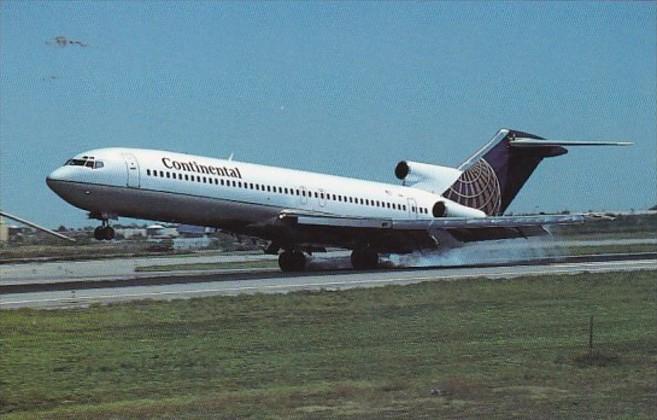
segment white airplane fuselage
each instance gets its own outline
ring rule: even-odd
[[[88,211],[97,218],[114,218],[118,216],[215,227],[220,228],[264,223],[278,216],[282,210],[299,210],[324,214],[359,217],[376,217],[396,219],[432,219],[431,208],[441,195],[410,187],[282,168],[157,150],[122,148],[104,148],[81,153],[50,174],[47,179],[48,186],[70,204]],[[445,189],[456,179],[458,173],[444,180]]]

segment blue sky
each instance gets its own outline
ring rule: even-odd
[[[226,2],[5,2],[0,3],[0,207],[48,226],[91,224],[82,211],[64,203],[43,182],[47,174],[77,152],[104,146],[150,147],[221,157],[234,153],[239,160],[394,182],[394,165],[402,159],[456,166],[504,126],[552,138],[631,140],[637,144],[630,148],[581,148],[542,163],[511,206],[509,211],[642,209],[657,203],[656,3],[584,2],[563,3],[361,2],[270,3]],[[60,35],[89,44],[59,47],[45,43]]]

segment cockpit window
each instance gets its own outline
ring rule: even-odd
[[[102,161],[95,161],[93,156],[84,156],[80,159],[70,159],[66,161],[65,166],[84,166],[93,169],[97,169],[105,167]]]
[[[86,162],[86,160],[78,159],[69,159],[66,163],[66,165],[75,166],[84,166]]]

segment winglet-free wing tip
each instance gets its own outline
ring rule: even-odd
[[[75,239],[41,226],[22,218],[8,213],[0,210],[0,215],[7,218],[34,228],[38,230],[42,231],[56,237],[73,242],[77,242]]]

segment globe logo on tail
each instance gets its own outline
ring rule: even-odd
[[[501,191],[499,181],[496,174],[491,166],[484,159],[480,159],[470,168],[461,174],[457,180],[444,195],[448,199],[468,207],[477,209],[482,211],[489,216],[498,215],[501,207]]]

